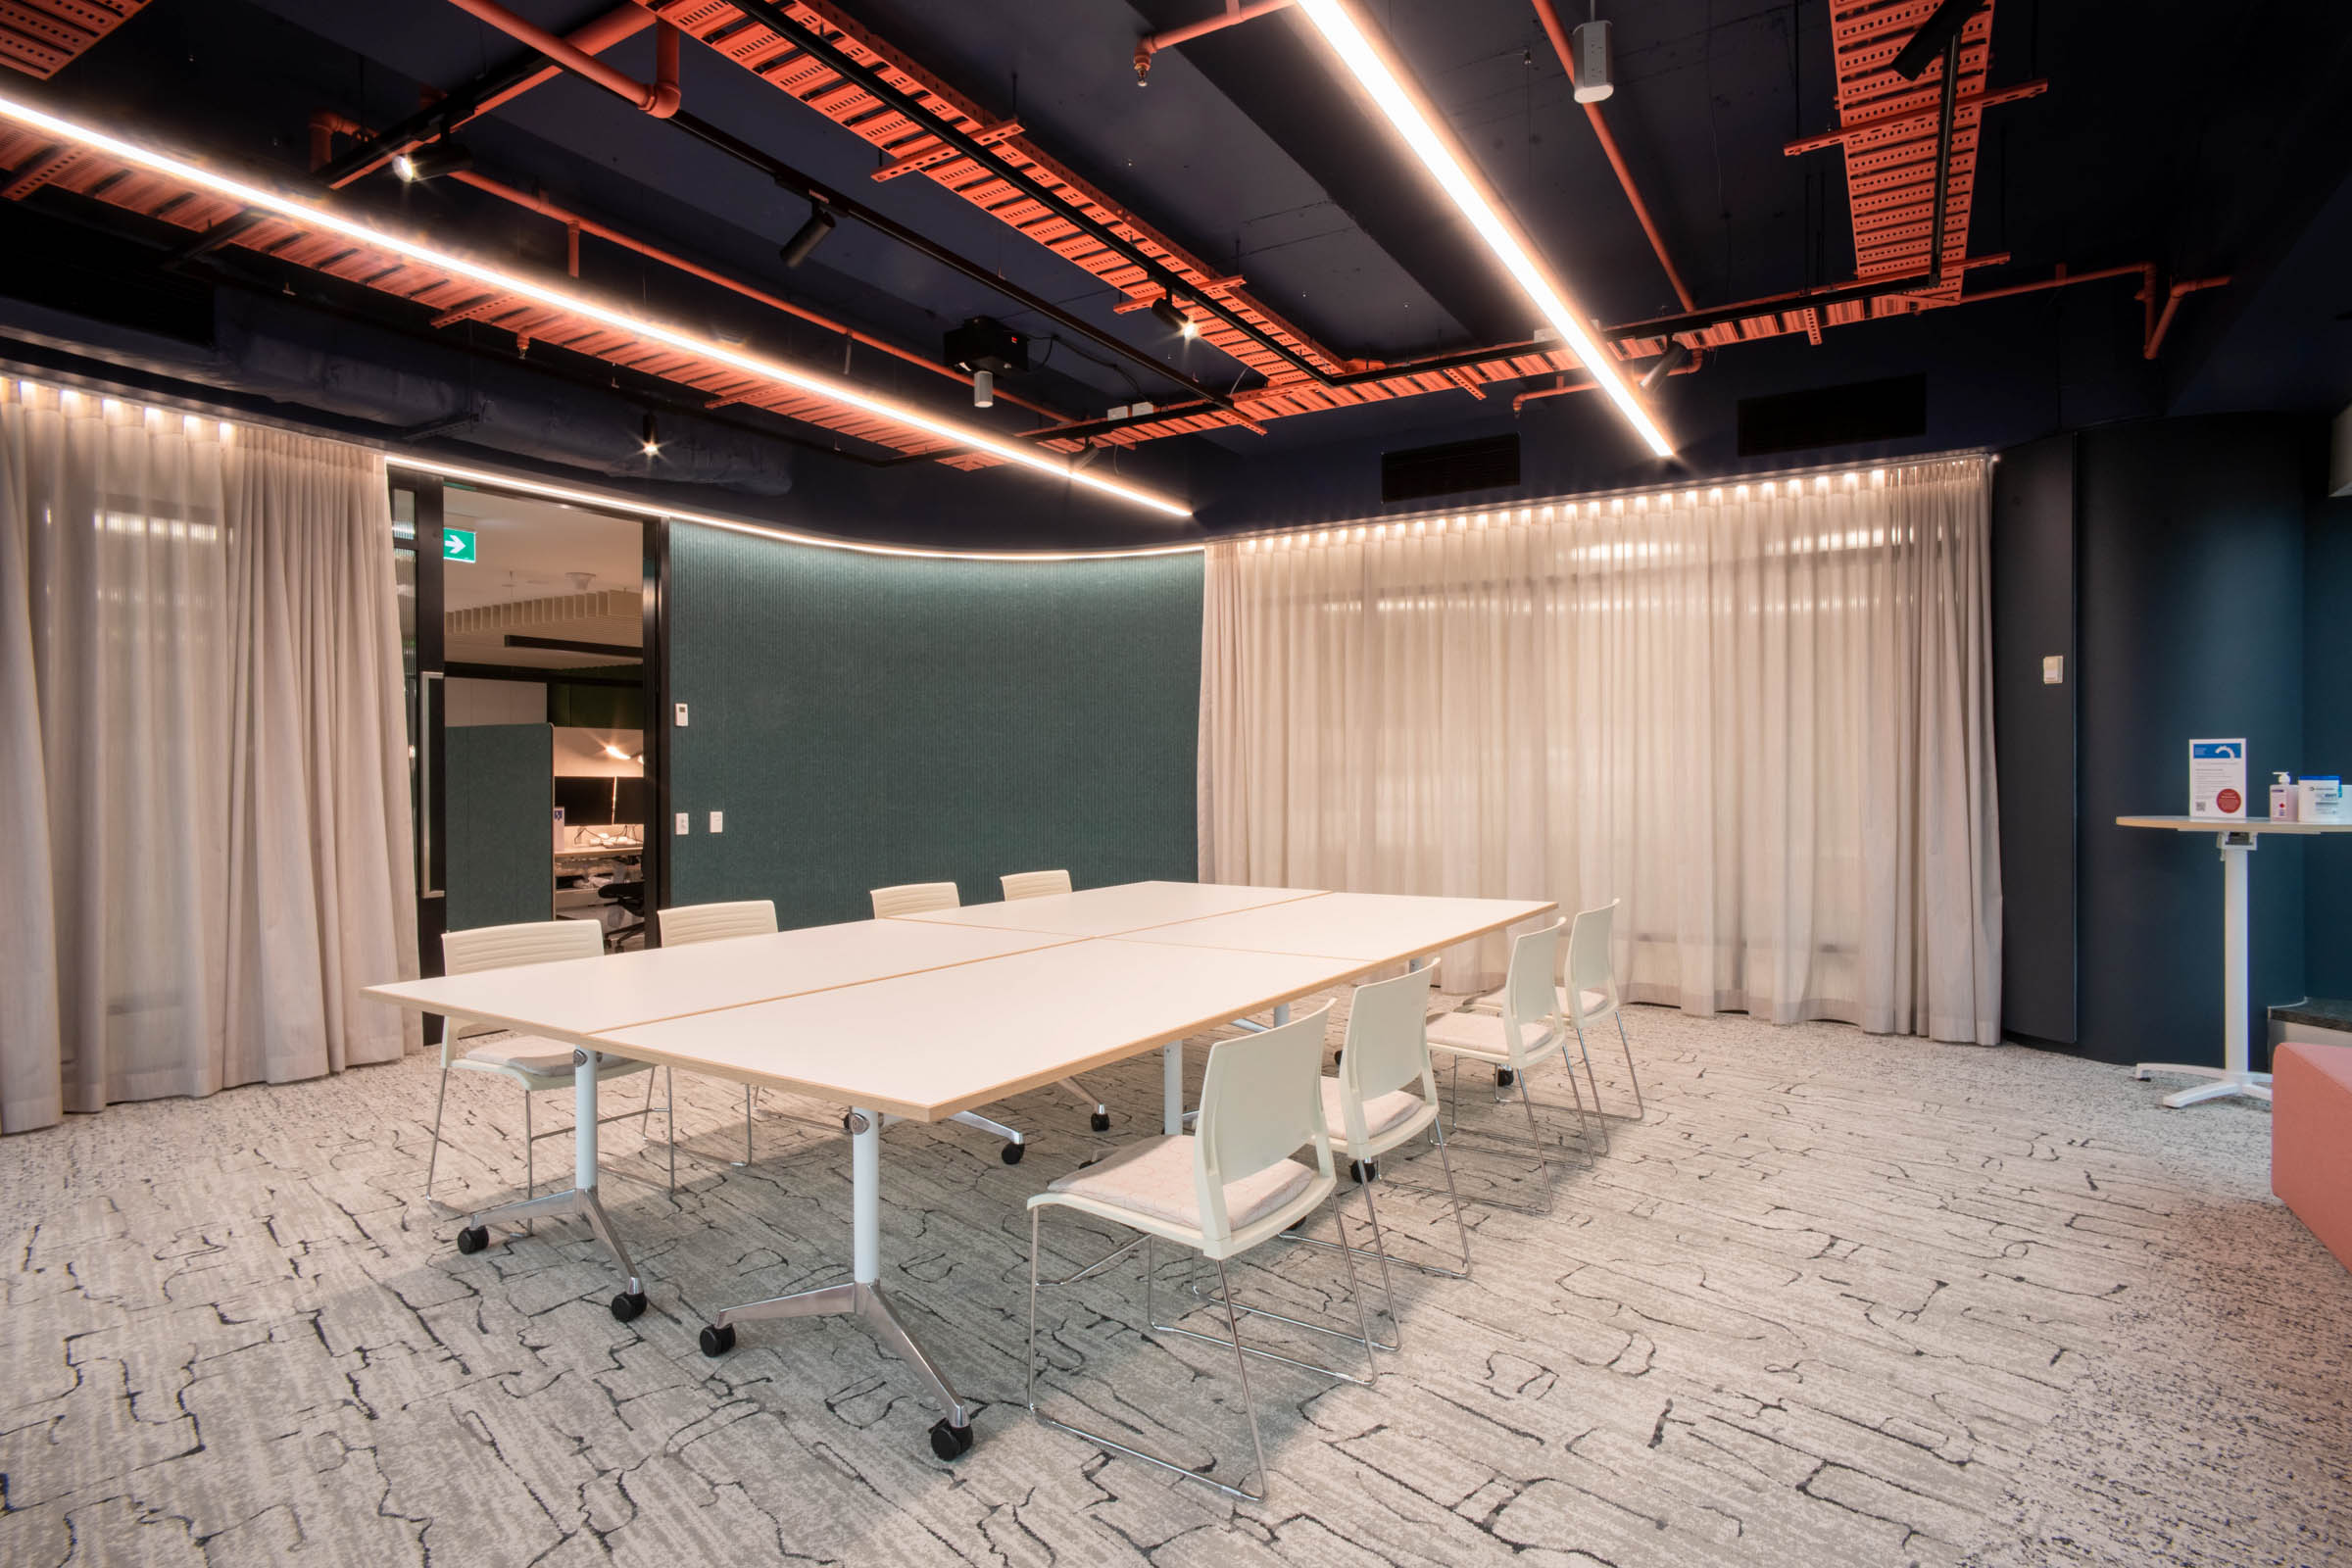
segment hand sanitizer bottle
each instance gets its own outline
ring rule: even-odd
[[[2272,821],[2291,821],[2297,819],[2298,791],[2288,771],[2281,770],[2275,773],[2269,796],[2269,816]]]

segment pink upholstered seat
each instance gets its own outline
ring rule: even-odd
[[[2280,1045],[2273,1054],[2273,1191],[2339,1260],[2352,1269],[2352,1047],[2290,1042]]]

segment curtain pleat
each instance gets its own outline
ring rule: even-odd
[[[414,906],[400,641],[381,461],[337,443],[252,429],[17,382],[0,384],[0,820],[23,871],[19,899],[0,901],[0,954],[11,979],[0,1006],[0,1129],[16,1132],[117,1102],[309,1076],[414,1049],[416,1025],[357,996],[359,987],[415,972]]]
[[[1988,690],[1987,471],[1983,460],[1943,460],[1850,475],[1815,475],[1612,499],[1343,526],[1209,548],[1203,635],[1199,812],[1203,879],[1380,891],[1552,898],[1573,909],[1624,899],[1617,929],[1627,995],[1701,1012],[1740,1009],[1780,1022],[1838,1018],[1871,1030],[1987,1042],[1998,1039],[2000,905]],[[1503,944],[1493,938],[1446,956],[1446,983],[1455,990],[1499,980]]]

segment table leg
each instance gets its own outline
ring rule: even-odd
[[[942,1459],[952,1459],[970,1449],[972,1408],[959,1397],[945,1372],[900,1317],[879,1284],[879,1138],[881,1114],[855,1108],[851,1113],[853,1164],[853,1281],[721,1309],[700,1336],[705,1355],[719,1356],[734,1348],[738,1323],[785,1318],[841,1315],[858,1317],[876,1338],[915,1368],[946,1416],[929,1430],[932,1449]]]
[[[2272,1074],[2250,1072],[2249,1004],[2249,855],[2257,843],[2251,833],[2226,831],[2217,836],[2225,872],[2224,929],[2225,998],[2225,1061],[2221,1067],[2182,1064],[2139,1063],[2132,1072],[2135,1080],[2144,1080],[2154,1073],[2184,1075],[2212,1080],[2167,1096],[2162,1102],[2169,1108],[2180,1108],[2212,1100],[2240,1097],[2270,1102]]]
[[[1184,1041],[1174,1039],[1163,1046],[1163,1133],[1171,1138],[1184,1132],[1185,1117],[1183,1101]]]
[[[613,1317],[626,1323],[642,1313],[647,1299],[626,1249],[598,1198],[598,1056],[590,1052],[573,1051],[575,1094],[575,1182],[570,1190],[511,1202],[469,1214],[457,1242],[461,1252],[475,1253],[488,1246],[488,1226],[543,1216],[574,1216],[582,1218],[614,1258],[625,1281],[624,1290],[611,1301]]]

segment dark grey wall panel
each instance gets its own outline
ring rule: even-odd
[[[671,533],[670,686],[691,723],[671,733],[673,808],[691,814],[691,834],[674,841],[673,903],[772,897],[786,926],[866,917],[870,887],[912,881],[956,880],[965,903],[997,900],[1001,873],[1065,865],[1081,887],[1148,878],[1192,879],[1196,873],[1196,768],[1202,568],[1199,555],[1129,561],[1013,564],[862,556],[679,524]],[[726,813],[724,835],[708,834],[710,810]]]
[[[2209,838],[2117,827],[2119,814],[2179,814],[2187,810],[2187,739],[2246,736],[2257,800],[2269,770],[2304,766],[2303,545],[2307,507],[2304,421],[2275,416],[2225,416],[2118,425],[2082,433],[2077,456],[2080,751],[2081,1047],[2098,1059],[2219,1062],[2222,1037],[2222,871]],[[2262,1008],[2304,994],[2304,848],[2290,839],[2266,839],[2251,860],[2251,1029],[2257,1070],[2264,1065]]]
[[[2306,664],[2306,710],[2302,770],[2352,776],[2352,497],[2317,499],[2309,512],[2305,588]],[[2314,998],[2352,999],[2352,834],[2311,839],[2306,846],[2307,989]]]
[[[2076,738],[2075,555],[2075,446],[2071,434],[2006,450],[1994,471],[1990,556],[1994,718],[2003,906],[2002,1026],[2006,1034],[2038,1042],[2073,1044],[2077,1038]],[[2043,660],[2052,655],[2064,658],[2062,684],[2044,684]]]
[[[552,728],[545,724],[452,726],[445,731],[448,928],[454,930],[552,917],[553,874],[553,776]]]

